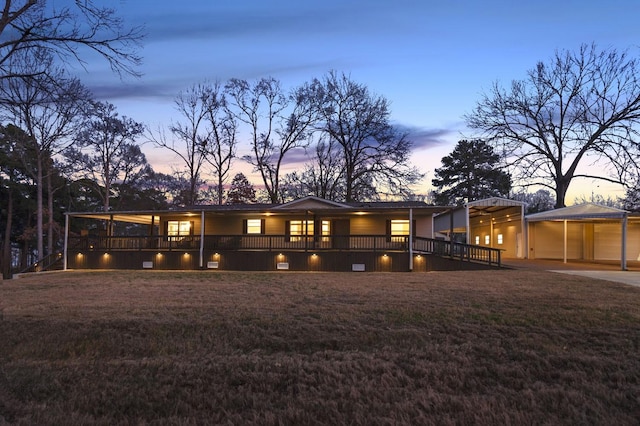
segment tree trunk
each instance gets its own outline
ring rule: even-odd
[[[52,182],[52,172],[50,169],[47,178],[47,186],[48,218],[47,241],[47,255],[53,254],[54,232],[54,219],[53,200],[54,194]]]
[[[2,253],[2,269],[1,274],[3,277],[8,279],[11,278],[11,231],[12,225],[13,195],[10,188],[8,192],[7,213],[7,222],[6,222],[4,239]]]
[[[568,187],[566,180],[561,178],[556,180],[556,201],[555,208],[561,208],[566,207],[565,202],[566,195]]]
[[[37,180],[36,184],[37,188],[37,210],[36,214],[37,220],[36,232],[37,246],[37,258],[38,260],[42,258],[44,254],[43,222],[43,186],[42,155],[38,155],[37,162]]]

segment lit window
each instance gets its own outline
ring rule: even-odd
[[[246,234],[259,234],[263,233],[262,227],[262,223],[263,223],[261,219],[248,219],[246,222]]]
[[[489,235],[485,235],[485,245],[489,245],[490,243],[490,237]]]
[[[475,244],[478,245],[480,244],[480,236],[476,235],[478,236],[475,236]]]
[[[298,241],[301,239],[299,237],[304,235],[311,236],[315,235],[315,225],[314,221],[310,220],[306,221],[300,220],[291,220],[289,224],[289,233],[291,237],[290,241]],[[320,235],[327,238],[323,238],[323,241],[328,240],[328,236],[330,235],[330,221],[323,220],[321,223],[321,231]]]
[[[497,243],[500,245],[504,244],[503,243],[503,236],[502,234],[498,234],[497,237]]]
[[[409,224],[409,220],[390,220],[390,233],[392,237],[391,241],[400,241],[400,242],[404,241],[404,238],[400,238],[400,236],[404,237],[409,235],[410,231]]]
[[[190,235],[191,231],[191,221],[167,221],[167,235],[173,237],[182,236],[186,236]]]

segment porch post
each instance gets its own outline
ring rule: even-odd
[[[204,266],[204,246],[205,224],[205,213],[203,209],[201,212],[201,219],[200,240],[199,261],[199,267],[202,269]]]
[[[622,271],[627,270],[627,233],[628,217],[627,213],[623,213],[622,224],[621,247],[621,267]]]
[[[413,232],[413,210],[411,207],[409,210],[409,265],[409,271],[411,272],[413,269],[413,241],[414,237]]]
[[[564,221],[563,240],[563,263],[567,263],[567,240],[568,236],[567,235],[568,223],[566,219]]]
[[[523,221],[522,223],[524,236],[523,239],[523,244],[525,245],[524,250],[524,259],[530,259],[530,251],[529,230],[529,223],[523,213]]]
[[[67,271],[68,259],[67,254],[68,250],[68,246],[69,224],[69,214],[65,212],[65,230],[64,237],[63,258],[63,270]]]
[[[470,244],[471,239],[470,232],[470,227],[469,210],[469,206],[467,202],[465,205],[465,212],[466,218],[465,216],[466,236],[466,244]]]

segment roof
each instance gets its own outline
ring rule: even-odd
[[[434,206],[418,201],[380,202],[363,202],[341,203],[312,196],[309,196],[283,204],[236,204],[214,205],[201,205],[192,207],[153,211],[123,211],[101,212],[69,212],[68,216],[146,224],[159,223],[159,216],[183,215],[192,216],[203,214],[219,214],[234,213],[238,214],[265,213],[305,213],[309,212],[322,214],[345,213],[390,213],[414,209],[423,214],[434,214],[445,210],[450,207]]]
[[[536,221],[570,220],[591,219],[620,219],[630,213],[624,210],[592,203],[583,204],[560,208],[543,212],[527,215],[526,220],[531,222]]]

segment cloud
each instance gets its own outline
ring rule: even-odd
[[[204,3],[196,7],[183,7],[171,14],[163,13],[154,14],[147,11],[134,19],[145,24],[148,33],[147,42],[161,42],[166,40],[221,39],[270,34],[279,34],[289,36],[294,32],[305,36],[312,32],[326,33],[352,29],[355,22],[363,22],[363,17],[370,13],[352,5],[344,5],[339,2],[316,5],[299,4],[294,7],[288,2],[256,2],[248,7],[244,4],[225,4],[221,2]]]
[[[416,126],[406,125],[395,125],[396,129],[407,134],[409,139],[413,142],[413,150],[415,151],[432,148],[451,143],[451,138],[458,133],[458,130],[453,128],[449,129],[427,129]]]

